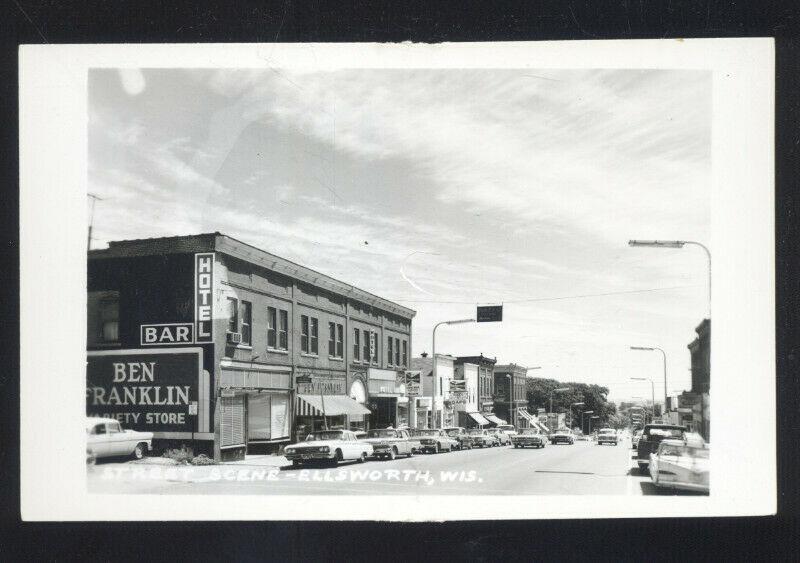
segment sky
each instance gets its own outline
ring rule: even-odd
[[[528,375],[607,385],[612,401],[651,396],[650,382],[630,381],[631,376],[654,378],[656,400],[664,394],[661,354],[631,351],[629,346],[657,346],[666,350],[669,394],[690,388],[690,356],[687,347],[708,307],[706,256],[697,246],[674,249],[630,248],[629,238],[708,241],[710,237],[711,74],[700,70],[363,69],[324,71],[267,69],[92,69],[89,75],[89,192],[98,196],[93,215],[93,248],[103,248],[109,241],[218,231],[416,310],[411,353],[431,352],[431,328],[438,321],[475,317],[476,304],[504,304],[503,322],[444,326],[437,330],[437,353],[495,356],[499,362],[535,367]]]

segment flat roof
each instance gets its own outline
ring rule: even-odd
[[[388,312],[410,319],[416,315],[416,311],[403,306],[341,281],[218,232],[179,236],[110,241],[107,249],[89,250],[88,259],[139,257],[168,254],[178,254],[200,252],[218,252],[278,273],[301,282],[316,286],[336,294],[366,303]]]

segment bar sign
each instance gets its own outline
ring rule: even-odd
[[[503,305],[499,305],[497,306],[477,306],[477,322],[502,322]]]
[[[212,342],[213,304],[213,277],[214,253],[196,253],[195,258],[195,343]]]

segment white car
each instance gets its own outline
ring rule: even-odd
[[[709,448],[701,439],[694,441],[690,439],[686,440],[677,440],[667,439],[660,443],[656,452],[650,455],[649,471],[654,485],[660,488],[681,489],[705,493],[709,493]]]
[[[112,418],[96,418],[90,417],[86,419],[87,442],[87,458],[90,453],[93,458],[124,456],[129,456],[135,459],[141,459],[148,452],[152,450],[152,443],[153,433],[122,429],[119,422]]]
[[[374,452],[373,446],[365,440],[359,440],[353,431],[345,430],[322,430],[307,436],[305,441],[289,445],[284,450],[284,455],[296,467],[306,463],[311,463],[315,461],[330,462],[337,466],[340,461],[351,460],[356,460],[360,463],[365,462]]]
[[[518,434],[518,430],[512,425],[511,424],[507,424],[503,425],[500,425],[496,428],[506,433],[509,437],[509,438],[513,438],[513,436]]]

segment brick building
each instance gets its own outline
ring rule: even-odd
[[[477,399],[474,403],[477,411],[480,415],[478,423],[482,425],[486,423],[485,418],[491,426],[504,423],[494,415],[494,380],[493,371],[497,360],[480,355],[478,356],[458,356],[455,361],[455,378],[470,380],[470,367],[476,371]],[[464,420],[469,420],[462,418],[461,426]]]
[[[520,414],[520,410],[528,404],[526,386],[527,368],[513,364],[495,365],[493,373],[494,381],[494,410],[499,418],[507,420],[509,424],[516,426],[525,425],[529,422],[526,411]]]
[[[113,242],[107,248],[88,252],[87,413],[119,417],[125,427],[154,432],[158,446],[189,442],[196,452],[205,452],[217,459],[240,458],[248,450],[271,450],[323,427],[365,428],[374,420],[394,419],[400,406],[397,379],[409,364],[413,311],[372,294],[219,233]]]

